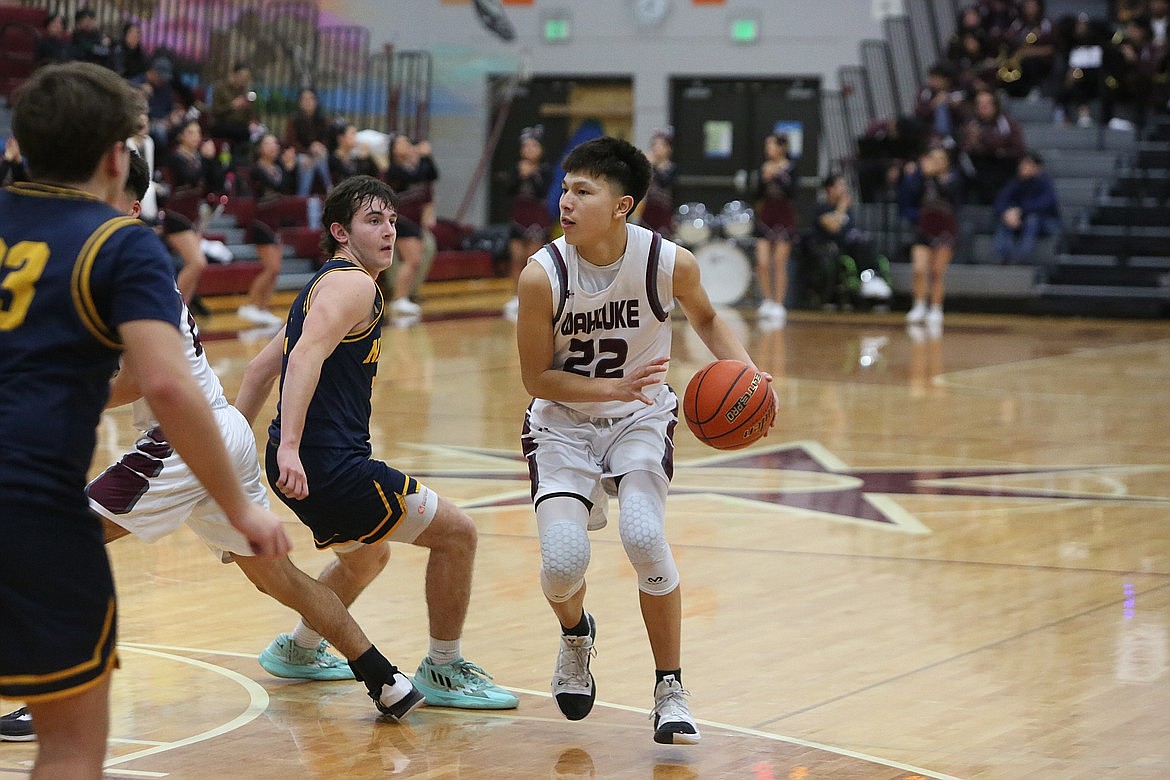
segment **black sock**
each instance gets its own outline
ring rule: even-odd
[[[681,667],[680,669],[668,670],[656,670],[656,685],[660,682],[667,676],[673,676],[677,682],[681,685]]]
[[[347,661],[357,680],[363,681],[371,692],[376,694],[380,693],[383,684],[391,681],[394,675],[399,672],[398,668],[391,663],[379,652],[375,646],[371,645],[371,647],[357,659]]]
[[[584,610],[583,610],[581,618],[577,625],[571,628],[566,628],[562,625],[562,632],[564,635],[577,636],[587,636],[589,633],[589,626],[588,619]]]

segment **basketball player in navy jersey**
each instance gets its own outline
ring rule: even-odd
[[[388,562],[390,540],[430,548],[425,588],[430,620],[430,648],[411,681],[374,648],[349,662],[357,678],[366,682],[373,700],[380,710],[400,718],[425,699],[428,704],[473,709],[509,709],[518,705],[517,697],[492,683],[484,671],[462,658],[460,639],[468,605],[477,539],[474,525],[465,513],[414,479],[371,457],[369,428],[372,386],[377,371],[384,300],[375,280],[392,262],[396,233],[396,194],[386,183],[361,174],[334,186],[324,204],[322,247],[330,257],[293,302],[286,325],[248,365],[235,405],[252,418],[267,398],[275,377],[280,376],[279,400],[266,451],[267,477],[275,492],[312,531],[318,548],[331,548],[338,556],[320,577],[348,607]]]
[[[95,432],[119,355],[167,432],[168,437],[257,555],[284,556],[291,546],[277,517],[246,498],[206,401],[186,367],[177,326],[179,310],[170,256],[150,228],[108,206],[124,187],[131,155],[127,143],[144,109],[141,96],[114,72],[85,62],[40,68],[23,86],[14,105],[13,129],[28,162],[32,181],[0,192],[0,442],[0,626],[0,696],[25,699],[38,726],[40,744],[31,776],[38,778],[100,778],[108,733],[110,675],[116,663],[116,601],[100,523],[90,512],[83,488],[96,441]]]
[[[665,500],[673,469],[672,435],[678,418],[678,400],[665,380],[671,345],[671,310],[681,304],[691,326],[717,358],[752,362],[749,354],[706,297],[694,255],[653,232],[626,222],[648,187],[651,166],[642,152],[625,141],[604,137],[580,144],[567,157],[559,212],[564,235],[533,255],[520,275],[517,335],[522,378],[533,399],[523,427],[523,448],[529,463],[542,559],[541,586],[562,628],[560,647],[552,681],[552,693],[563,714],[572,721],[584,718],[592,708],[597,689],[589,669],[597,623],[584,606],[590,549],[587,531],[605,526],[607,494],[617,493],[620,511],[620,537],[637,575],[640,604],[656,667],[653,718],[656,743],[693,744],[701,738],[688,707],[681,672],[681,600],[679,577],[664,531]]]

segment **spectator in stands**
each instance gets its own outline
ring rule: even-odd
[[[974,97],[974,116],[963,125],[960,143],[970,187],[969,192],[973,199],[983,203],[991,203],[1001,188],[1014,174],[1019,160],[1025,149],[1024,135],[1021,125],[1003,112],[999,97],[990,90],[979,90]]]
[[[29,181],[26,162],[20,151],[19,145],[15,137],[11,136],[6,140],[3,157],[0,161],[0,186],[6,186],[15,182]]]
[[[945,273],[953,255],[959,232],[958,213],[961,189],[959,178],[952,169],[949,155],[945,149],[934,148],[927,151],[917,162],[907,163],[898,191],[898,201],[901,216],[915,228],[910,253],[913,275],[913,305],[907,315],[907,322],[913,325],[926,322],[928,326],[940,327],[943,319],[943,303],[945,295]]]
[[[238,61],[233,64],[229,74],[212,85],[209,132],[212,137],[226,139],[231,143],[234,157],[247,159],[252,135],[258,128],[253,108],[256,94],[251,88],[252,71],[247,63]]]
[[[520,273],[528,260],[548,239],[552,220],[547,201],[553,178],[552,166],[544,161],[542,140],[544,130],[542,125],[523,128],[520,134],[520,158],[513,169],[502,174],[504,181],[503,193],[511,197],[510,272],[514,292]],[[514,296],[505,305],[503,313],[506,318],[515,321],[518,310],[518,298]]]
[[[55,62],[64,62],[70,60],[70,46],[65,26],[64,16],[58,12],[51,12],[46,17],[41,35],[37,41],[34,54],[36,67]]]
[[[1101,22],[1092,20],[1088,14],[1082,13],[1075,18],[1071,29],[1066,36],[1066,58],[1067,66],[1062,85],[1055,99],[1058,105],[1056,116],[1058,122],[1073,123],[1081,127],[1091,127],[1094,123],[1091,104],[1100,98],[1107,45],[1111,35]]]
[[[111,61],[114,70],[128,80],[144,75],[149,68],[149,58],[142,44],[141,26],[135,22],[127,22],[123,27],[121,39],[113,47]]]
[[[984,88],[993,83],[998,69],[998,62],[982,31],[969,31],[961,34],[952,45],[947,48],[946,61],[953,67],[955,74],[955,85],[967,95],[972,95],[977,89]]]
[[[1008,29],[1016,17],[1016,13],[1014,0],[980,0],[979,5],[983,28],[993,47],[999,48],[1003,43]]]
[[[1161,64],[1161,58],[1152,40],[1152,31],[1148,20],[1142,16],[1127,21],[1115,39],[1117,45],[1109,47],[1106,61],[1101,103],[1101,122],[1114,129],[1131,129],[1135,126],[1144,127],[1148,112],[1151,107],[1154,81]],[[1119,106],[1125,108],[1129,118],[1116,115]]]
[[[673,128],[665,128],[654,131],[647,155],[652,167],[652,176],[646,195],[637,207],[635,214],[640,224],[667,237],[671,236],[674,211],[674,186],[677,175],[677,166],[672,159]]]
[[[1024,264],[1032,261],[1038,238],[1059,235],[1062,227],[1056,190],[1052,179],[1043,169],[1043,158],[1036,151],[1028,151],[1020,158],[1017,175],[1005,185],[995,199],[993,206],[998,221],[994,240],[997,253],[1003,262]]]
[[[88,7],[82,7],[75,12],[70,51],[70,59],[92,63],[111,68],[112,40],[101,31],[94,11]]]
[[[404,133],[393,134],[389,142],[389,165],[384,178],[398,195],[398,233],[395,249],[396,262],[382,276],[391,293],[390,314],[396,318],[417,318],[422,310],[410,297],[417,284],[421,284],[427,271],[426,255],[428,242],[431,248],[430,255],[433,261],[435,243],[432,231],[436,220],[433,186],[438,177],[438,172],[432,157],[430,144],[426,141],[415,142]]]
[[[357,127],[352,123],[342,122],[335,129],[335,136],[332,144],[333,150],[329,159],[330,176],[335,185],[346,179],[356,175],[368,175],[380,179],[384,173],[379,167],[368,145],[358,142]]]
[[[960,112],[964,97],[962,93],[954,89],[954,73],[948,65],[938,63],[929,70],[926,83],[918,92],[913,112],[915,119],[924,127],[929,128],[929,143],[951,147],[955,142],[954,134],[962,119]]]
[[[252,156],[254,161],[250,168],[249,180],[248,184],[251,195],[258,200],[277,196],[294,194],[297,171],[296,150],[291,147],[282,147],[279,141],[274,134],[269,133],[262,136],[257,142]]]
[[[766,136],[764,143],[764,160],[759,169],[756,190],[756,244],[757,276],[762,299],[757,312],[760,322],[774,328],[784,327],[786,319],[785,299],[788,285],[788,262],[797,232],[795,201],[798,187],[794,161],[789,155],[789,140],[786,135],[774,132]]]
[[[1151,40],[1159,57],[1165,54],[1167,50],[1167,34],[1170,27],[1170,0],[1148,0],[1148,19],[1151,30]]]
[[[172,135],[182,123],[188,119],[188,109],[194,101],[180,99],[185,96],[176,86],[172,61],[164,56],[157,56],[151,62],[146,72],[136,77],[130,78],[129,82],[143,91],[147,99],[148,115],[150,122],[150,134],[158,149],[168,149]]]
[[[852,209],[852,197],[845,179],[842,175],[834,173],[825,177],[822,184],[822,197],[814,207],[811,235],[812,255],[823,264],[816,276],[824,282],[817,295],[823,303],[831,301],[839,285],[858,292],[862,298],[874,301],[888,301],[893,295],[887,279],[889,274],[888,259],[879,256],[869,238],[858,229]]]
[[[326,193],[332,185],[329,170],[329,158],[328,143],[330,135],[330,125],[320,107],[316,91],[305,87],[299,93],[297,107],[287,122],[283,141],[284,145],[293,147],[297,152],[299,164],[296,191],[297,195],[307,197],[312,194],[315,182],[319,182]]]
[[[225,172],[219,158],[218,150],[214,141],[203,137],[201,125],[197,119],[191,119],[179,127],[176,137],[174,148],[167,163],[171,184],[177,190],[187,188],[197,189],[204,195],[224,192],[224,178]]]
[[[1114,20],[1122,27],[1131,20],[1144,16],[1147,12],[1147,0],[1112,0],[1111,6],[1113,10],[1112,15]]]
[[[1044,84],[1051,77],[1056,52],[1057,32],[1055,26],[1045,15],[1042,0],[1023,0],[1018,17],[1011,23],[1005,33],[1006,60],[998,72],[1000,86],[1012,97],[1038,97]]]
[[[872,121],[858,141],[858,154],[857,169],[860,192],[863,202],[892,202],[895,198],[895,190],[906,162],[917,159],[924,145],[924,132],[917,121],[907,116]]]

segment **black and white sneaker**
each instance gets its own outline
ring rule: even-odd
[[[667,675],[655,686],[655,705],[651,715],[655,729],[654,741],[663,744],[697,744],[700,740],[700,734],[690,713],[686,698],[690,694],[682,688],[681,683],[672,675]]]
[[[596,626],[594,618],[586,611],[585,615],[589,628],[589,634],[582,636],[561,634],[560,647],[551,684],[551,691],[558,706],[567,719],[575,721],[585,718],[592,709],[596,696],[595,680],[589,670],[590,659],[595,653],[594,645]]]
[[[31,715],[26,706],[0,717],[0,741],[23,742],[36,740],[36,734]]]
[[[412,684],[411,680],[400,672],[395,672],[391,681],[384,683],[378,693],[368,692],[380,712],[397,720],[401,720],[426,701],[424,695]]]

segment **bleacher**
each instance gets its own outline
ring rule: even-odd
[[[1008,306],[1025,310],[1163,317],[1170,309],[1170,117],[1159,118],[1144,130],[1070,127],[1054,123],[1055,105],[1050,97],[1004,100],[1004,111],[1022,124],[1027,145],[1043,155],[1046,172],[1054,179],[1066,232],[1058,239],[1042,239],[1032,265],[1002,266],[993,249],[994,215],[988,205],[965,205],[960,214],[963,237],[947,275],[948,304],[974,309]],[[874,120],[910,112],[917,90],[953,28],[961,3],[906,0],[906,15],[885,20],[884,39],[864,41],[859,49],[863,67],[844,65],[839,73],[843,91],[824,93],[823,118],[830,158],[848,172],[857,154],[857,129]],[[910,234],[891,202],[858,203],[859,222],[892,260],[892,285],[898,295],[908,296],[912,277],[906,252]],[[1050,18],[1082,11],[1104,16],[1109,12],[1107,2],[1073,1],[1047,4]]]
[[[160,0],[158,13],[142,22],[145,43],[150,49],[158,20],[199,7],[201,24],[184,31],[179,41],[168,34],[168,52],[188,77],[198,77],[199,93],[232,62],[263,49],[272,53],[253,62],[262,120],[270,127],[281,128],[292,103],[288,98],[307,79],[317,85],[324,110],[377,130],[399,129],[416,134],[428,123],[430,70],[426,52],[372,50],[366,29],[351,26],[331,27],[322,23],[316,4],[307,0],[282,3],[280,8],[252,0],[227,6],[204,0]],[[210,263],[200,280],[200,296],[243,294],[260,270],[256,246],[248,242],[248,226],[258,217],[278,233],[284,257],[276,290],[299,290],[320,264],[320,232],[309,228],[304,198],[289,197],[260,205],[245,192],[229,188],[227,209],[204,226],[205,238],[222,241],[232,253],[232,263]],[[57,5],[45,0],[30,7],[0,6],[0,132],[9,135],[10,94],[33,70],[36,44],[48,9]],[[443,222],[436,232],[437,251],[426,281],[444,281],[494,277],[502,259],[480,249],[462,246],[472,228]],[[173,196],[169,207],[196,221],[200,200]],[[105,28],[120,26],[119,10],[111,3],[95,6]],[[299,49],[316,52],[317,62],[301,62],[288,54]],[[235,179],[245,180],[242,168]]]

